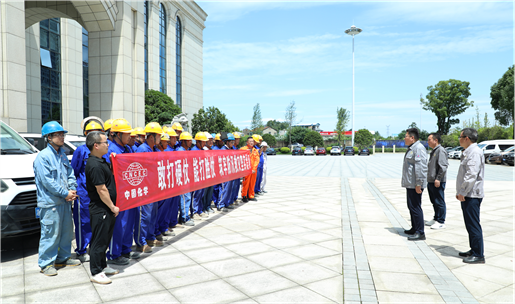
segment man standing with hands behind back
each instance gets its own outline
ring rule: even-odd
[[[407,194],[407,203],[410,213],[412,228],[408,230],[403,231],[409,235],[408,240],[412,241],[425,240],[423,212],[421,206],[422,193],[427,183],[427,153],[425,147],[419,142],[419,131],[415,128],[410,128],[406,130],[405,139],[404,138],[405,144],[408,148],[404,158],[404,161],[402,173],[402,187],[406,188]]]
[[[456,197],[460,202],[466,228],[469,235],[469,244],[471,249],[466,252],[460,252],[459,255],[466,258],[462,259],[464,263],[485,263],[483,237],[480,222],[480,206],[484,196],[484,169],[485,161],[483,152],[477,145],[478,132],[472,128],[466,128],[462,130],[459,138],[460,146],[464,148],[456,181]]]
[[[86,186],[90,200],[89,208],[92,233],[92,237],[90,245],[90,269],[92,276],[91,281],[101,284],[108,284],[112,282],[105,274],[112,275],[119,272],[107,266],[106,251],[113,234],[115,219],[119,212],[119,208],[115,206],[117,194],[114,177],[110,166],[103,157],[108,151],[109,144],[105,135],[101,132],[95,131],[87,135],[86,144],[90,151],[90,156],[88,159],[85,170],[86,176]]]
[[[438,133],[431,133],[428,137],[428,145],[433,149],[430,154],[430,158],[428,166],[427,187],[429,196],[435,213],[433,219],[427,222],[426,225],[431,227],[431,229],[440,229],[445,228],[446,207],[445,198],[446,174],[448,163],[448,158],[447,153],[444,148],[440,145],[441,137]]]

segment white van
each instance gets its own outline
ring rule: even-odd
[[[0,200],[1,214],[1,238],[20,236],[33,233],[40,231],[40,223],[35,214],[35,209],[37,202],[36,186],[33,168],[33,163],[39,151],[9,126],[0,120],[0,170],[1,196]]]
[[[478,147],[482,149],[486,160],[489,156],[492,153],[496,152],[500,152],[511,147],[515,145],[515,140],[493,140],[491,141],[484,141],[478,144]]]

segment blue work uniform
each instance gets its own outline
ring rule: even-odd
[[[221,185],[222,184],[216,184],[218,185],[214,185],[213,188],[212,200],[217,208],[219,204],[220,189]],[[213,144],[212,150],[220,150],[220,148],[218,146],[214,145]]]
[[[192,198],[192,192],[188,192],[181,195],[179,196],[181,197],[180,204],[180,213],[179,218],[180,216],[180,223],[185,223],[191,220],[190,213],[191,204]],[[181,147],[177,148],[176,151],[187,151],[186,149],[181,146]]]
[[[138,207],[123,211],[120,211],[116,218],[113,233],[106,256],[108,260],[113,260],[119,257],[123,254],[128,254],[132,251],[131,247],[133,242],[134,228],[135,223],[139,216],[139,212]],[[116,139],[113,143],[109,145],[108,153],[102,156],[109,164],[110,162],[109,156],[113,153],[119,154],[132,153],[132,149],[128,146],[123,146],[116,142]]]
[[[231,202],[230,202],[232,195],[232,181],[228,181],[220,184],[219,193],[218,203],[217,208],[220,209],[229,206]],[[220,150],[226,150],[230,149],[228,147],[224,145]]]
[[[71,243],[73,239],[73,225],[71,204],[65,200],[70,190],[76,190],[77,186],[75,175],[63,148],[59,148],[57,152],[49,143],[46,148],[39,153],[34,161],[33,166],[37,191],[37,205],[40,209],[40,215],[41,233],[39,245],[39,250],[38,265],[42,269],[55,263],[61,263],[69,259],[71,255]]]
[[[156,240],[155,231],[155,226],[157,219],[158,210],[158,206],[157,202],[155,202],[140,206],[141,224],[139,228],[135,233],[135,239],[137,246],[141,247],[147,244],[146,240]],[[145,142],[139,146],[136,153],[155,152],[160,151],[153,147],[152,148]]]
[[[233,180],[233,191],[231,200],[231,204],[237,200],[238,199],[238,195],[240,187],[240,178],[236,178],[238,179]],[[237,150],[239,149],[235,146],[233,146],[233,150]]]
[[[261,192],[261,184],[263,177],[263,166],[264,162],[263,153],[260,151],[258,150],[261,148],[256,145],[255,147],[259,152],[260,154],[260,159],[259,164],[257,170],[256,182],[255,185],[254,192],[257,193]]]
[[[204,208],[203,207],[203,198],[205,191],[205,189],[199,189],[197,190],[192,192],[192,207],[193,211],[192,213],[202,214]],[[204,151],[200,149],[195,145],[196,146],[192,147],[190,151]]]
[[[75,226],[76,252],[77,255],[84,255],[87,251],[87,247],[91,240],[92,234],[89,211],[89,204],[90,200],[86,188],[86,184],[85,169],[86,163],[89,157],[90,151],[85,144],[80,146],[74,151],[71,163],[77,183],[77,195],[80,197],[74,201],[73,216]]]
[[[155,235],[160,235],[168,230],[170,221],[173,201],[174,197],[169,198],[165,199],[158,202],[158,217],[156,223],[155,231]],[[161,152],[172,152],[175,150],[168,145],[166,146],[168,147]]]

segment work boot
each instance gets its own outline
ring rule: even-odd
[[[50,265],[42,269],[41,270],[40,272],[47,276],[54,276],[58,274],[57,271],[53,265]]]
[[[242,196],[242,201],[243,203],[247,203],[249,201],[247,197],[248,196],[244,196],[243,198]]]
[[[114,275],[119,273],[119,270],[108,267],[107,267],[103,269],[103,272],[107,275]]]
[[[201,216],[199,214],[195,213],[193,216],[193,219],[196,220],[202,220]]]
[[[191,220],[188,221],[183,224],[186,226],[194,226],[195,225],[193,221]]]
[[[129,253],[122,254],[122,256],[128,259],[136,259],[140,258],[141,254],[137,252],[132,251]]]
[[[55,267],[60,267],[73,266],[77,266],[81,265],[81,261],[76,259],[72,259],[70,258],[65,261],[59,262],[56,261],[55,263]]]
[[[206,212],[204,212],[200,214],[200,217],[205,219],[206,218],[210,217],[209,216]]]
[[[108,264],[123,265],[127,265],[131,262],[130,261],[129,259],[122,256],[120,256],[115,259],[108,259],[107,262]]]
[[[144,246],[138,247],[140,246],[136,247],[136,250],[141,252],[144,253],[148,253],[152,252],[152,248],[151,247],[147,245],[142,245]]]
[[[77,259],[82,263],[89,262],[90,260],[90,255],[87,253],[85,253],[81,255],[77,255]]]
[[[230,205],[228,206],[227,206],[224,208],[230,209],[234,209],[234,206]]]
[[[168,240],[168,238],[162,236],[162,234],[161,234],[157,236],[156,235],[156,240],[163,242]]]

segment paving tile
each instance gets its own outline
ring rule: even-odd
[[[513,301],[514,297],[514,285],[511,285],[479,298],[478,299],[487,303],[509,303]]]
[[[183,251],[184,254],[198,263],[203,263],[212,261],[229,259],[237,256],[236,254],[222,247],[218,247],[214,246],[216,247],[195,250]]]
[[[164,270],[160,271],[153,272],[152,276],[158,280],[161,285],[168,289],[209,281],[219,279],[219,277],[205,268],[199,265],[193,265],[184,267]]]
[[[301,263],[290,264],[288,265],[271,268],[271,270],[299,284],[303,285],[308,283],[317,281],[335,276],[335,272],[329,270],[325,268],[309,262],[299,262]]]
[[[261,271],[235,276],[225,279],[227,282],[250,297],[254,297],[259,295],[266,294],[280,290],[286,289],[297,285],[297,284],[269,270]]]
[[[341,253],[343,246],[341,237],[336,239],[330,240],[316,243],[316,245],[318,245],[335,251]]]
[[[247,299],[248,297],[229,284],[222,280],[217,280],[213,281],[205,282],[198,284],[194,284],[169,290],[172,294],[176,298],[182,303],[230,303]]]
[[[478,278],[482,280],[506,286],[512,284],[513,284],[513,270],[498,267],[487,264],[463,264],[464,266],[454,270],[455,275],[460,277],[460,280],[466,280],[466,277]],[[488,263],[488,259],[486,259],[486,263]]]
[[[112,304],[133,303],[180,303],[170,292],[165,290],[166,291],[152,292],[152,293],[135,296],[125,298],[112,301],[106,303]]]
[[[260,296],[254,298],[258,303],[332,303],[334,302],[325,297],[302,286],[292,288],[283,290]]]
[[[260,230],[258,231],[252,231],[244,232],[240,233],[242,234],[256,240],[260,240],[275,237],[281,235],[280,233],[272,230]]]
[[[18,275],[16,276],[10,276],[2,279],[0,284],[1,288],[1,296],[2,298],[15,295],[24,294],[25,290],[24,283],[24,276],[22,275]],[[41,276],[43,276],[42,273]]]
[[[303,241],[296,238],[283,235],[284,236],[280,236],[263,239],[260,241],[262,242],[273,247],[281,249],[284,248],[297,246],[307,243]]]
[[[88,270],[84,269],[84,265],[73,267],[66,267],[58,270],[58,275],[50,277],[48,277],[39,272],[31,274],[25,274],[25,278],[24,282],[25,286],[25,292],[28,293],[41,290],[47,290],[60,288],[66,286],[70,286],[90,282],[89,274],[89,262],[88,265]]]
[[[311,262],[324,267],[333,271],[334,271],[339,274],[342,274],[342,262],[343,262],[341,253],[333,256],[312,260]]]
[[[25,299],[25,295],[23,294],[24,293],[13,296],[11,296],[1,297],[2,303],[7,303],[11,304],[18,303],[26,303]]]
[[[380,303],[446,303],[439,294],[435,294],[413,293],[404,292],[383,291],[377,290],[377,298]]]
[[[97,303],[101,302],[101,299],[95,288],[92,283],[88,283],[84,284],[80,284],[75,286],[68,286],[65,288],[59,288],[43,290],[40,290],[36,292],[28,293],[25,296],[25,303],[36,303],[40,302],[53,303],[68,303],[72,302],[91,303]]]
[[[111,277],[112,283],[107,285],[95,284],[95,288],[103,302],[105,302],[133,297],[161,291],[165,289],[151,274],[146,273],[143,274],[119,278],[116,278],[116,275]]]
[[[376,271],[382,271],[395,272],[408,273],[425,274],[424,270],[420,267],[419,262],[413,258],[386,257],[368,256],[368,259],[370,264],[370,268]]]
[[[139,262],[142,266],[150,272],[161,270],[169,268],[176,268],[196,264],[196,262],[184,254],[180,252],[175,252],[175,253],[156,255],[148,256],[150,257],[142,259]]]
[[[239,255],[245,256],[268,251],[272,250],[276,250],[276,249],[259,241],[249,241],[249,242],[227,245],[223,246],[226,248],[238,254]]]
[[[201,237],[192,238],[192,236],[188,236],[184,238],[172,243],[172,246],[177,249],[182,251],[183,250],[188,250],[199,249],[208,248],[216,245],[215,243],[205,238]]]
[[[226,277],[238,275],[246,273],[253,272],[264,269],[263,267],[245,258],[240,257],[234,258],[206,263],[203,263],[202,266],[217,275],[221,277]]]
[[[307,244],[309,245],[304,245],[296,247],[292,247],[284,248],[283,251],[288,252],[297,256],[303,259],[308,260],[332,256],[339,253],[338,252],[319,246],[315,244]]]
[[[343,295],[344,289],[342,276],[335,276],[335,277],[315,282],[304,285],[306,287],[318,293],[319,294],[324,296],[336,303],[343,303],[343,299],[344,299]]]
[[[439,294],[435,288],[426,275],[422,274],[396,273],[375,271],[372,269],[373,281],[377,291],[389,291],[409,293]]]
[[[246,258],[255,262],[266,268],[270,268],[279,266],[284,265],[296,263],[302,261],[301,259],[291,254],[278,250],[267,252],[248,256]]]

